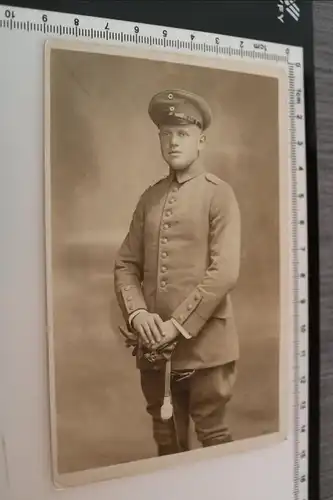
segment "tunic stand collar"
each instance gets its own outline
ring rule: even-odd
[[[170,176],[171,180],[179,183],[180,184],[184,183],[198,176],[204,172],[206,171],[204,167],[201,162],[197,161],[196,161],[191,165],[190,165],[187,169],[179,171],[173,171],[170,167]]]

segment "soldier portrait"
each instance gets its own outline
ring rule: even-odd
[[[53,468],[57,483],[63,485],[143,472],[193,460],[222,456],[233,450],[240,452],[286,438],[287,359],[290,314],[289,207],[285,202],[288,190],[285,102],[285,75],[274,64],[248,63],[117,48],[53,42],[46,50],[46,79],[45,162],[48,348],[50,381],[50,419]]]

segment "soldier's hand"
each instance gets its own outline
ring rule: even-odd
[[[143,342],[147,345],[152,345],[160,343],[164,337],[163,328],[163,322],[159,315],[155,313],[150,313],[147,311],[140,311],[134,318],[132,322],[132,326],[138,333]]]
[[[154,348],[158,349],[162,348],[168,344],[171,343],[178,337],[179,333],[178,329],[176,327],[171,320],[169,320],[163,323],[162,322],[162,327],[164,335],[162,339]]]

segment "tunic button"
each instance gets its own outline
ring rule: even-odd
[[[162,252],[161,256],[163,257],[161,258],[166,258],[167,256],[167,252],[163,251],[165,252]]]
[[[196,294],[194,298],[196,301],[200,299],[200,295],[198,294]]]
[[[167,270],[167,267],[166,266],[162,266],[161,270],[164,274]]]
[[[126,300],[130,302],[132,299],[131,295],[130,297],[129,295]]]
[[[166,223],[163,225],[163,229],[165,230],[169,228],[170,226],[170,225]]]
[[[161,281],[161,287],[165,287],[166,285],[166,281]]]
[[[184,316],[182,315],[179,316],[179,321],[183,322],[182,321],[184,320]]]
[[[188,304],[187,307],[188,310],[192,310],[193,307],[192,304]]]
[[[165,214],[168,218],[172,213],[172,211],[171,210],[167,210],[165,213]]]
[[[134,308],[133,304],[130,304],[128,307],[128,308],[131,312]]]
[[[126,291],[127,291],[131,288],[129,286],[125,286],[124,289]]]
[[[174,198],[172,198],[169,200],[169,204],[173,204],[171,203],[175,202],[176,198],[172,197]]]
[[[167,243],[168,239],[165,237],[163,237],[161,241],[163,242],[161,243]]]
[[[177,192],[178,190],[178,188],[177,187],[173,187],[172,192]]]

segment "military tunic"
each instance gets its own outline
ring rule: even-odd
[[[178,176],[172,173],[146,190],[140,198],[133,215],[128,233],[116,257],[114,270],[115,278],[115,291],[126,322],[130,314],[141,308],[158,313],[164,322],[173,317],[190,335],[190,340],[180,335],[178,344],[172,356],[172,368],[177,370],[206,368],[221,365],[238,359],[239,353],[238,337],[230,294],[238,279],[240,266],[240,211],[235,195],[230,185],[206,171],[199,162],[187,173]],[[138,359],[138,367],[142,369],[153,368],[145,359]]]

